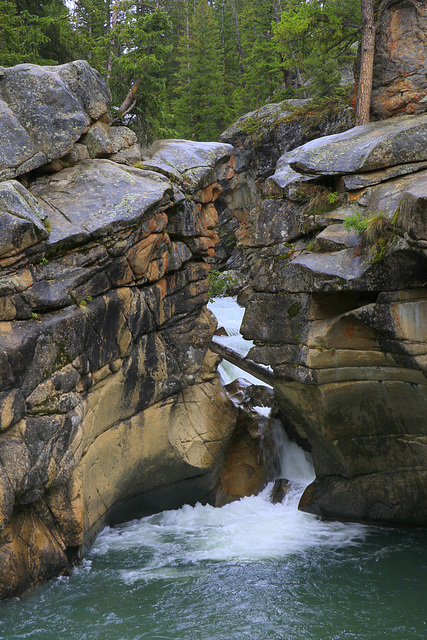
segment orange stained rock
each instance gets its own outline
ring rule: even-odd
[[[145,275],[149,264],[162,241],[168,238],[167,234],[161,233],[163,234],[153,234],[135,244],[129,249],[128,256],[128,261],[131,268],[136,277],[139,278]]]
[[[213,203],[209,203],[204,205],[201,213],[202,221],[207,229],[213,229],[217,226],[218,222],[218,213],[214,204]]]
[[[359,199],[363,194],[366,190],[366,186],[365,188],[359,190],[353,191],[348,192],[348,196],[350,201],[358,201]]]
[[[150,263],[147,270],[146,275],[148,282],[154,282],[158,280],[163,277],[167,270],[169,263],[170,259],[170,255],[168,251],[164,251],[161,257],[153,260]]]
[[[218,198],[222,191],[220,184],[216,182],[211,184],[200,191],[200,198],[202,203],[205,204],[215,201]]]

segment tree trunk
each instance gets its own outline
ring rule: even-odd
[[[210,349],[215,353],[219,355],[224,359],[257,378],[266,384],[273,386],[274,382],[274,376],[273,372],[258,364],[242,356],[233,350],[213,340],[210,342]]]
[[[113,11],[113,15],[111,19],[111,5],[109,2],[107,10],[107,30],[109,31],[115,28],[117,23],[117,14],[118,12],[117,3],[114,4]],[[111,77],[114,55],[114,49],[116,42],[114,35],[110,42],[110,50],[108,59],[107,64],[107,79],[109,80]]]
[[[373,0],[361,0],[362,18],[362,29],[361,52],[360,68],[355,125],[367,124],[370,120],[370,108],[372,88],[375,38],[375,30],[373,4]]]
[[[126,96],[119,110],[121,116],[116,118],[112,121],[111,126],[121,121],[122,118],[133,110],[137,103],[137,99],[136,95],[139,87],[142,81],[142,76],[138,76]]]

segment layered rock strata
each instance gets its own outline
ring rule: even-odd
[[[236,424],[237,410],[224,393],[216,373],[218,358],[207,349],[217,322],[206,308],[208,286],[206,257],[213,253],[217,214],[213,203],[220,191],[215,172],[230,158],[232,148],[227,144],[163,141],[141,154],[134,134],[124,127],[109,128],[109,92],[103,80],[84,62],[48,68],[23,65],[2,71],[0,79],[2,150],[0,161],[0,391],[0,597],[13,596],[65,569],[84,554],[103,525],[189,502],[215,500],[222,453]]]
[[[306,490],[300,507],[326,517],[395,524],[427,525],[427,219],[426,116],[404,116],[315,140],[284,154],[277,162],[275,173],[265,181],[261,203],[248,214],[253,224],[244,223],[238,242],[249,257],[253,292],[247,304],[242,327],[243,336],[256,342],[248,357],[274,368],[276,399],[294,431],[312,452],[317,478]]]
[[[247,272],[252,260],[252,254],[257,252],[259,241],[253,242],[254,233],[259,224],[260,207],[264,199],[263,189],[265,181],[274,171],[277,162],[283,154],[315,138],[345,131],[354,125],[354,115],[351,108],[344,104],[333,104],[327,100],[320,110],[312,107],[312,100],[290,100],[275,104],[268,104],[255,111],[242,116],[221,135],[220,141],[233,145],[234,153],[229,162],[223,167],[219,177],[222,192],[216,203],[219,214],[218,230],[220,241],[215,250],[215,257],[208,260],[216,267],[237,268]],[[235,236],[239,241],[236,249]]]

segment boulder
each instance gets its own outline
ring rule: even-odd
[[[108,160],[84,161],[77,165],[50,176],[38,178],[31,183],[31,193],[38,198],[41,206],[49,218],[51,228],[48,244],[52,247],[60,243],[70,243],[83,242],[139,223],[150,210],[172,194],[172,188],[169,181],[160,174],[136,169],[127,169]]]
[[[220,481],[216,501],[217,507],[243,497],[258,494],[279,471],[276,464],[272,460],[273,454],[272,431],[276,428],[284,428],[276,415],[273,392],[269,387],[253,385],[242,379],[238,379],[225,386],[228,395],[236,408],[237,416],[236,426],[223,454],[223,462],[221,466]]]
[[[142,159],[142,168],[156,171],[169,177],[173,180],[180,180],[194,191],[198,188],[204,188],[216,181],[215,168],[230,158],[232,150],[231,145],[206,142],[195,142],[184,140],[158,140],[150,148],[145,150]]]
[[[92,69],[87,62],[79,61],[55,67],[41,67],[30,64],[23,64],[4,69],[4,73],[0,77],[0,132],[2,140],[2,152],[0,156],[0,179],[8,179],[35,169],[67,154],[92,122],[107,112],[111,98],[106,83],[97,72]]]
[[[369,186],[375,185],[380,183],[402,175],[412,174],[416,172],[427,168],[427,162],[419,162],[417,163],[411,163],[389,167],[376,171],[358,174],[348,174],[343,176],[342,181],[344,188],[348,191],[359,190]]]
[[[419,179],[414,181],[404,193],[400,202],[397,221],[408,233],[410,237],[416,240],[422,240],[427,241],[427,175],[425,172]]]
[[[390,167],[404,163],[413,163],[427,160],[426,146],[427,134],[427,115],[420,116],[406,116],[396,119],[362,125],[353,128],[346,132],[311,141],[294,151],[291,158],[286,159],[291,168],[299,172],[312,174],[333,175],[373,171],[386,167]]]

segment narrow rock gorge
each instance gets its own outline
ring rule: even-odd
[[[133,132],[124,126],[111,126],[109,90],[104,80],[84,61],[53,67],[22,65],[0,70],[0,553],[0,598],[8,598],[67,570],[85,555],[103,526],[187,503],[224,504],[261,489],[270,477],[260,454],[260,418],[253,406],[274,404],[290,436],[312,454],[317,478],[304,492],[299,508],[324,517],[394,525],[426,526],[427,519],[427,331],[427,117],[416,87],[395,110],[377,87],[373,105],[388,104],[386,115],[406,115],[354,128],[353,110],[343,102],[314,108],[309,99],[270,104],[237,120],[216,143],[161,139],[142,151]],[[246,307],[241,333],[255,342],[248,357],[269,367],[274,393],[241,383],[222,388],[217,371],[219,358],[210,348],[217,322],[207,308],[210,267],[238,269],[250,284],[239,294]],[[384,13],[396,27],[394,3],[383,4]],[[414,87],[420,79],[418,64],[413,79]]]

